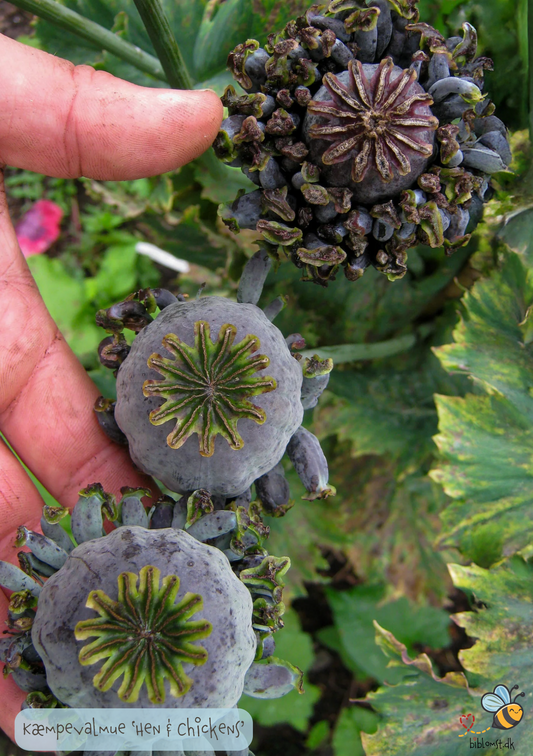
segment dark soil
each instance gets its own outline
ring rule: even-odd
[[[441,677],[450,672],[463,671],[458,655],[461,650],[470,648],[474,645],[475,641],[468,637],[464,629],[453,623],[450,626],[451,644],[445,648],[437,650],[422,646],[418,646],[417,650],[422,653],[426,653],[431,659],[437,669],[438,673]],[[456,589],[449,598],[449,602],[446,608],[452,614],[472,610],[467,597],[462,591]]]
[[[314,645],[315,661],[308,675],[309,681],[321,689],[322,695],[315,705],[313,715],[310,721],[311,726],[322,720],[327,720],[332,731],[343,708],[354,705],[351,701],[365,698],[368,693],[379,686],[371,679],[360,681],[345,667],[338,654],[320,643],[316,636],[319,630],[333,624],[333,620],[322,583],[305,583],[307,596],[298,598],[291,604],[298,613],[303,630],[311,635]],[[333,756],[333,751],[328,743],[311,752],[306,746],[306,735],[287,724],[265,727],[254,722],[254,738],[252,749],[257,756],[326,756]],[[470,648],[474,643],[459,626],[450,624],[451,643],[445,648],[437,650],[422,645],[416,650],[429,655],[438,674],[442,676],[451,671],[463,671],[457,654],[463,649]],[[323,552],[330,568],[321,574],[330,581],[328,585],[340,591],[346,590],[361,582],[352,567],[342,554],[328,550]],[[468,599],[463,592],[456,590],[449,598],[447,608],[451,614],[470,610]]]
[[[376,686],[372,681],[358,681],[344,665],[337,653],[326,647],[317,639],[318,630],[333,625],[333,618],[326,597],[323,584],[305,583],[307,596],[298,598],[291,604],[298,614],[303,630],[311,635],[314,647],[315,659],[312,667],[308,673],[309,682],[321,689],[322,695],[316,703],[310,722],[311,727],[321,720],[327,720],[332,730],[343,707],[352,705],[349,699],[362,698]],[[286,723],[266,728],[254,722],[254,740],[251,748],[257,756],[304,756],[311,753],[305,746],[306,735]],[[324,555],[329,567],[320,573],[330,581],[328,585],[339,590],[345,590],[359,583],[359,579],[342,554],[325,549]],[[332,756],[333,752],[330,745],[325,745],[312,752],[320,756]]]

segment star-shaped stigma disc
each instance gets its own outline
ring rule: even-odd
[[[160,396],[166,399],[163,405],[150,413],[150,422],[156,426],[171,420],[176,420],[175,428],[166,439],[170,448],[179,449],[193,433],[198,433],[199,451],[202,456],[209,457],[214,453],[215,438],[218,433],[225,438],[232,449],[238,450],[243,447],[244,441],[236,429],[239,418],[248,418],[259,424],[265,423],[266,413],[247,399],[276,389],[276,381],[270,376],[259,377],[254,374],[267,368],[270,363],[268,356],[254,353],[260,348],[260,340],[255,335],[247,335],[239,344],[234,344],[237,329],[234,325],[224,324],[220,329],[217,341],[213,342],[210,337],[210,327],[206,321],[195,322],[195,347],[190,347],[173,334],[168,334],[161,343],[175,358],[170,360],[154,353],[148,360],[148,366],[158,371],[164,377],[163,381],[147,380],[142,387],[145,396]]]
[[[343,81],[331,72],[324,75],[323,84],[332,100],[312,100],[308,106],[309,113],[319,116],[326,122],[312,123],[309,130],[311,140],[318,139],[333,143],[323,151],[321,158],[325,166],[351,161],[351,180],[356,183],[362,182],[371,168],[375,168],[382,182],[391,182],[397,175],[408,176],[416,163],[427,160],[433,153],[432,132],[438,128],[438,120],[431,114],[430,105],[434,102],[416,81],[416,72],[412,69],[403,70],[395,66],[391,58],[386,58],[378,65],[364,65],[357,61],[350,61]]]
[[[207,650],[191,642],[205,638],[211,633],[212,625],[204,620],[190,621],[191,616],[202,609],[203,601],[201,595],[187,593],[179,603],[175,603],[180,584],[179,576],[167,575],[160,584],[160,570],[147,564],[138,574],[125,572],[118,576],[118,600],[114,601],[101,590],[91,591],[85,605],[98,613],[99,617],[78,622],[75,628],[76,640],[82,640],[96,636],[96,640],[83,647],[79,655],[81,665],[92,665],[103,659],[107,659],[93,679],[94,686],[103,692],[109,690],[117,679],[124,676],[117,693],[120,699],[129,703],[137,702],[143,683],[147,686],[150,702],[161,705],[165,700],[165,679],[169,680],[171,696],[178,697],[183,695],[191,688],[192,680],[184,672],[182,663],[203,664],[207,661]]]

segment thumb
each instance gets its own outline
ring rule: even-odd
[[[175,169],[198,156],[212,144],[222,120],[222,105],[217,95],[210,91],[181,91],[141,87],[87,66],[78,66],[0,35],[0,162],[56,177],[69,178],[84,176],[102,180],[125,180],[156,175]]]

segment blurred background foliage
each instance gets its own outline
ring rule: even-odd
[[[450,36],[466,19],[478,29],[480,53],[494,59],[494,72],[487,75],[487,89],[500,117],[510,126],[514,157],[510,172],[495,176],[496,194],[469,246],[446,258],[442,251],[419,247],[409,254],[409,274],[393,284],[371,268],[356,284],[341,278],[325,290],[300,281],[296,268],[286,265],[269,275],[260,306],[283,294],[289,303],[275,322],[285,334],[300,332],[311,349],[351,345],[351,350],[333,349],[338,364],[318,408],[304,421],[322,440],[338,495],[323,502],[303,502],[301,485],[286,463],[295,504],[285,517],[271,520],[270,552],[292,557],[288,586],[291,607],[278,642],[279,654],[304,669],[306,694],[276,701],[242,700],[256,720],[255,756],[318,754],[322,756],[358,756],[362,754],[457,754],[458,714],[480,709],[475,689],[485,692],[498,682],[532,684],[523,671],[533,659],[531,640],[520,630],[533,589],[532,472],[531,329],[528,318],[533,299],[533,261],[529,125],[527,0],[420,0],[421,18]],[[6,181],[15,222],[37,199],[51,199],[64,209],[61,237],[46,254],[29,257],[28,263],[48,306],[70,345],[105,395],[113,393],[113,383],[99,366],[95,349],[102,335],[94,324],[94,313],[140,287],[160,285],[193,296],[205,282],[205,293],[233,297],[244,264],[257,248],[251,231],[234,236],[217,219],[217,205],[251,186],[238,170],[222,166],[214,177],[204,158],[169,175],[129,182],[64,181],[9,168]],[[225,66],[228,52],[246,37],[264,38],[309,5],[299,0],[163,0],[196,87],[222,90],[232,80]],[[0,14],[3,30],[28,44],[151,87],[165,84],[46,22],[4,9]],[[131,0],[62,0],[64,4],[153,54],[152,48]],[[191,264],[189,272],[179,274],[137,253],[138,241],[147,241]],[[425,709],[425,732],[437,726],[448,733],[436,742],[424,737],[416,714]],[[505,656],[520,645],[524,667],[505,678],[515,667]],[[491,667],[491,654],[501,662]]]

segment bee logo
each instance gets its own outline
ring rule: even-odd
[[[523,716],[523,709],[521,705],[515,702],[517,698],[526,696],[524,692],[519,693],[511,702],[511,692],[520,687],[516,685],[510,690],[504,685],[500,684],[495,687],[493,693],[488,693],[483,696],[481,700],[481,705],[484,710],[488,712],[494,712],[492,727],[503,730],[507,730],[513,728],[519,724]]]

